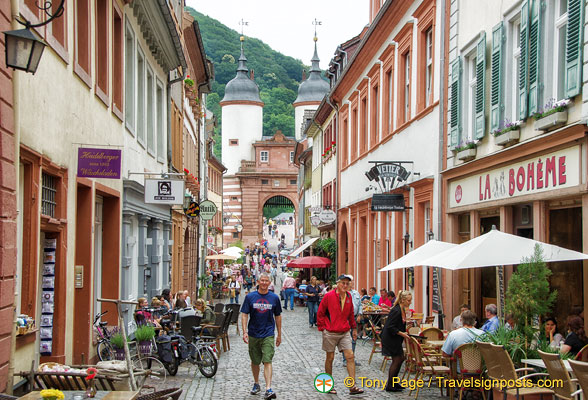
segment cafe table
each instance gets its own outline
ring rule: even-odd
[[[523,359],[520,361],[524,364],[530,365],[531,366],[545,369],[546,368],[543,360],[541,359]],[[573,372],[568,360],[562,360],[565,367],[568,372],[571,373]]]
[[[96,395],[93,399],[100,400],[132,400],[138,397],[140,391],[97,391]],[[86,400],[85,391],[63,391],[65,398],[64,400],[73,400],[79,398],[74,396],[82,396],[80,397]],[[29,393],[24,396],[20,397],[20,399],[35,400],[40,400],[41,396],[40,391],[34,391]]]
[[[442,347],[445,342],[445,340],[426,340],[426,344],[432,347]]]

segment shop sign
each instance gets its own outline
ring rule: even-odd
[[[199,216],[200,212],[200,208],[198,203],[196,202],[191,202],[189,206],[185,211],[185,213],[188,217],[192,217],[193,218]]]
[[[145,203],[158,204],[178,204],[183,205],[184,195],[184,180],[162,179],[145,179]]]
[[[314,226],[319,226],[321,222],[320,215],[321,214],[313,214],[310,218],[311,225]]]
[[[322,212],[323,211],[322,207],[318,207],[317,206],[313,207],[310,207],[308,208],[311,213],[315,213],[318,214]]]
[[[580,146],[575,146],[555,152],[527,159],[521,162],[494,169],[484,173],[473,175],[469,177],[452,181],[449,185],[449,199],[450,207],[459,207],[491,201],[511,198],[576,186],[580,184]]]
[[[205,221],[212,220],[213,218],[216,214],[218,210],[216,204],[213,202],[209,200],[204,200],[200,205],[200,218]]]
[[[324,209],[319,215],[320,221],[325,224],[329,224],[333,223],[336,219],[336,213],[332,210]]]
[[[405,211],[405,202],[403,194],[374,194],[372,198],[371,209],[372,211],[387,212],[387,211],[396,212]]]
[[[82,148],[78,148],[78,163],[77,176],[80,177],[95,178],[120,179],[121,175],[121,149]]]

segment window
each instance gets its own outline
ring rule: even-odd
[[[362,96],[361,100],[360,119],[360,128],[359,149],[360,155],[364,153],[367,149],[368,141],[367,133],[368,129],[368,117],[367,119],[368,114],[367,109],[368,109],[367,100],[367,96]]]
[[[508,48],[505,64],[506,65],[505,84],[506,93],[505,100],[506,105],[505,119],[516,122],[519,118],[520,107],[519,94],[519,79],[521,56],[520,42],[521,38],[521,24],[520,13],[508,22],[507,44]]]
[[[48,35],[47,39],[48,42],[64,60],[68,60],[67,53],[67,22],[68,18],[67,1],[64,5],[64,11],[62,16],[53,20],[47,27]],[[52,1],[52,11],[54,14],[57,10],[60,2],[56,1]],[[28,1],[25,0],[25,6]]]
[[[432,95],[432,88],[433,66],[433,31],[430,27],[425,34],[426,41],[425,45],[426,51],[426,55],[425,59],[426,61],[426,65],[425,74],[426,72],[425,81],[425,107],[431,105]]]
[[[465,134],[461,141],[473,140],[473,132],[475,132],[475,116],[476,112],[475,107],[475,102],[477,90],[477,76],[476,72],[477,58],[475,52],[468,57],[466,57],[465,80],[467,87],[464,100],[465,108],[466,111],[464,117]]]
[[[156,132],[157,152],[157,157],[159,161],[164,162],[165,157],[164,152],[165,123],[164,110],[164,92],[163,85],[158,79],[157,83],[156,94],[156,113],[157,119],[156,123],[157,128]]]
[[[136,122],[137,134],[138,139],[141,144],[145,144],[145,73],[145,58],[140,48],[137,48],[137,114],[137,118]]]
[[[393,124],[394,80],[394,69],[396,45],[389,45],[380,56],[379,59],[382,63],[383,78],[382,95],[382,129],[381,136],[384,138],[391,134],[393,130]]]
[[[267,151],[261,151],[260,154],[260,161],[263,162],[268,162],[269,160],[269,152]]]
[[[398,96],[397,122],[396,126],[397,128],[411,120],[411,110],[410,106],[411,100],[411,76],[412,70],[411,66],[412,58],[412,39],[413,23],[407,23],[396,36],[394,40],[398,43],[398,52],[399,56],[398,65],[398,87],[397,98]]]
[[[238,197],[236,196],[231,196],[231,201],[238,201]]]
[[[432,225],[431,224],[431,216],[430,203],[426,202],[424,209],[424,235],[425,241],[428,241],[429,236],[428,234],[431,229]]]
[[[404,71],[403,80],[403,84],[404,90],[402,102],[403,106],[403,122],[406,122],[410,120],[410,59],[410,53],[406,53],[403,57]]]
[[[46,216],[55,217],[56,201],[57,187],[57,183],[58,179],[56,177],[43,172],[42,175],[42,194],[41,213]]]
[[[290,153],[290,163],[293,163],[294,161],[294,153],[292,150]]]
[[[386,126],[388,135],[393,131],[393,96],[394,84],[393,86],[394,81],[393,70],[391,69],[387,71],[385,80],[386,88],[386,100],[385,104],[386,110]]]
[[[358,114],[357,105],[353,105],[351,113],[351,134],[350,132],[351,149],[350,162],[354,161],[357,157],[357,153],[358,131]]]
[[[91,9],[89,0],[81,0],[76,2],[76,24],[75,29],[76,37],[75,41],[76,45],[76,73],[89,85],[91,84],[89,76],[90,74],[90,25],[90,11]]]
[[[296,185],[297,184],[297,180],[293,179],[295,180],[290,180],[290,184],[292,185]]]
[[[96,95],[108,104],[108,87],[109,83],[108,79],[109,61],[109,34],[108,1],[97,1],[95,5],[96,9],[95,21],[96,25],[95,43],[96,53]]]
[[[378,142],[379,138],[379,102],[379,86],[377,83],[379,80],[379,74],[375,80],[376,84],[372,85],[371,96],[371,116],[370,137],[370,141],[372,147]]]
[[[113,83],[113,106],[115,107],[115,111],[120,118],[123,118],[120,114],[123,109],[123,31],[122,15],[118,9],[115,2],[113,2]]]
[[[341,118],[342,123],[341,136],[342,140],[341,155],[341,162],[342,166],[346,166],[348,163],[348,153],[349,133],[348,110],[346,108],[342,115],[342,120]]]
[[[237,146],[239,142],[239,140],[237,139],[230,139],[229,141],[229,145],[232,146]]]
[[[269,180],[267,179],[262,179],[261,182],[262,185],[266,185],[269,184]]]
[[[148,151],[152,154],[154,154],[154,134],[155,136],[154,125],[154,77],[151,68],[147,68],[147,89],[146,102],[147,108],[145,116],[146,116],[147,130],[147,145]]]
[[[280,185],[280,181],[278,180],[274,180],[274,187],[279,187]]]
[[[237,232],[233,232],[232,235],[233,238],[238,239],[239,237],[239,233]]]
[[[556,0],[554,10],[554,21],[553,30],[554,34],[553,39],[553,82],[552,99],[560,100],[566,97],[565,89],[566,47],[566,34],[568,18],[567,7],[568,9],[568,0]]]
[[[135,133],[135,78],[136,74],[135,65],[135,36],[130,24],[127,23],[125,33],[125,124],[128,130],[134,135]]]

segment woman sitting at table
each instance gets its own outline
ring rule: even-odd
[[[404,356],[403,343],[404,339],[409,339],[406,329],[406,312],[412,301],[412,294],[408,291],[400,291],[397,297],[393,308],[391,309],[381,334],[382,348],[382,355],[387,356],[392,358],[392,362],[389,369],[387,385],[385,386],[386,391],[398,392],[403,390],[402,385],[393,383],[395,377],[397,377],[404,360]]]
[[[560,348],[560,345],[564,340],[563,336],[557,332],[557,323],[554,317],[547,317],[544,322],[544,334],[542,338],[544,341],[548,342],[551,348],[558,349]]]
[[[571,353],[575,355],[588,343],[588,339],[585,334],[583,320],[580,316],[573,316],[569,315],[567,321],[568,331],[568,335],[566,336],[565,341],[561,348],[561,353],[564,354]]]
[[[197,316],[201,316],[200,325],[214,325],[216,317],[214,312],[211,307],[208,306],[203,299],[200,298],[195,301],[194,305]],[[202,335],[206,336],[210,336],[211,332],[206,328],[204,328],[201,333]]]
[[[149,307],[148,300],[142,297],[137,300],[138,302],[135,313],[135,320],[138,325],[151,324],[157,327],[160,327],[159,320],[154,318],[150,311],[145,310]]]

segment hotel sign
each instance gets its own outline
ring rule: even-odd
[[[448,191],[450,208],[458,207],[498,200],[506,199],[576,186],[580,184],[580,146],[575,146],[558,151],[527,159],[521,162],[494,169],[483,173],[456,180],[450,182]]]

